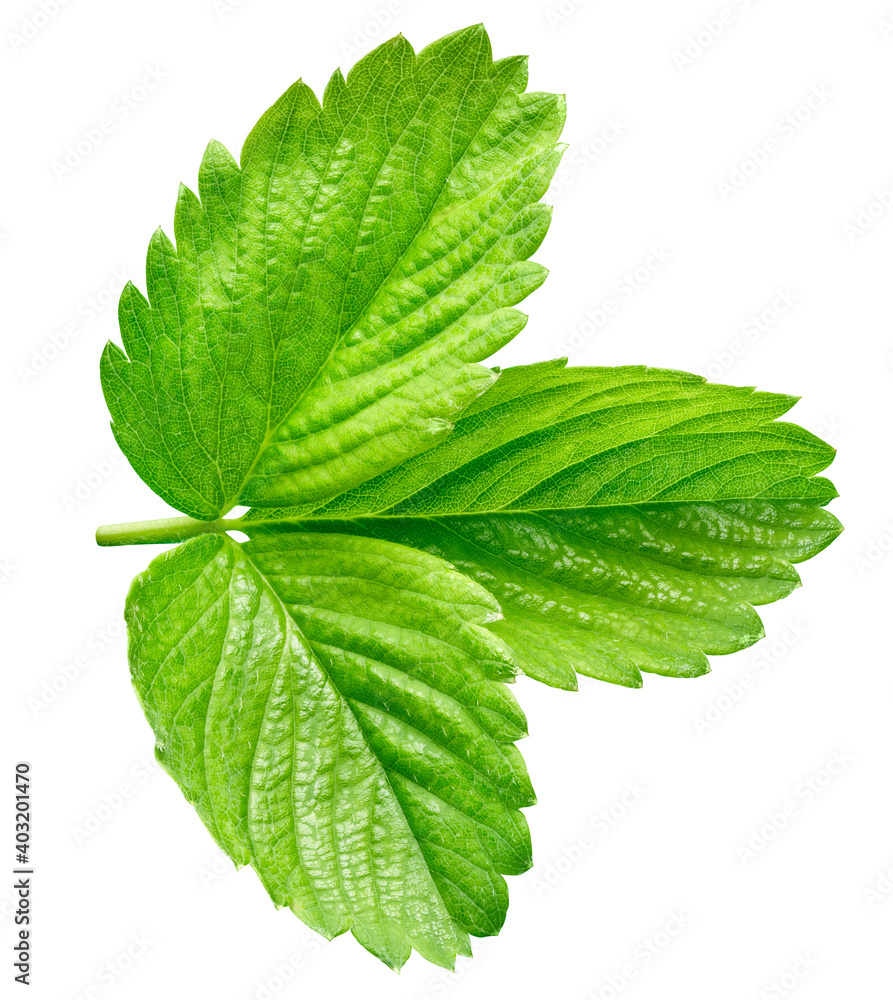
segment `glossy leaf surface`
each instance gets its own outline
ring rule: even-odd
[[[519,874],[531,865],[529,833],[519,809],[535,801],[527,773],[512,741],[525,734],[524,716],[503,683],[514,671],[507,648],[481,624],[498,615],[496,603],[486,591],[433,556],[387,542],[349,536],[292,533],[240,545],[225,536],[202,536],[161,555],[133,583],[126,607],[133,682],[157,739],[157,757],[183,790],[220,846],[240,865],[252,864],[277,906],[288,906],[312,928],[329,938],[348,930],[385,963],[399,969],[414,948],[433,962],[451,967],[457,954],[470,954],[468,934],[495,934],[503,924],[508,900],[502,873]]]

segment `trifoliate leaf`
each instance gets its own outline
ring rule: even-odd
[[[129,284],[119,303],[123,349],[108,344],[102,360],[103,386],[120,447],[149,486],[186,516],[100,528],[100,544],[184,543],[154,560],[131,588],[126,610],[133,681],[156,737],[156,753],[227,855],[254,868],[273,900],[328,937],[350,930],[372,954],[398,969],[413,950],[448,968],[474,935],[497,934],[507,913],[506,875],[525,871],[532,857],[523,809],[534,797],[515,742],[526,722],[505,684],[518,669],[555,687],[575,687],[577,672],[636,687],[644,671],[691,677],[707,670],[706,654],[738,650],[763,634],[754,606],[783,597],[799,583],[793,564],[817,553],[841,528],[823,507],[836,493],[821,473],[834,452],[802,428],[778,421],[795,399],[649,368],[565,368],[561,361],[500,371],[479,364],[518,333],[525,318],[512,308],[543,280],[545,269],[528,261],[546,232],[550,210],[539,203],[557,162],[564,101],[554,95],[527,93],[524,59],[491,60],[488,37],[479,26],[445,37],[416,55],[403,38],[393,39],[329,82],[322,103],[299,81],[258,122],[236,160],[212,142],[199,169],[198,195],[181,188],[172,243],[159,230],[149,246],[146,298]],[[254,507],[244,518],[222,518],[237,503]]]
[[[509,901],[502,873],[519,874],[531,865],[529,833],[519,809],[535,801],[524,765],[511,742],[525,733],[524,716],[502,681],[514,673],[505,645],[481,625],[499,613],[492,595],[433,556],[387,542],[343,535],[293,533],[240,544],[223,535],[198,537],[159,557],[133,583],[126,606],[133,681],[157,740],[157,754],[220,845],[238,865],[252,864],[277,906],[287,906],[326,938],[351,930],[359,942],[394,969],[404,964],[413,947],[431,961],[451,968],[457,954],[470,955],[468,936],[498,933]]]
[[[124,351],[109,343],[102,359],[102,381],[118,443],[139,474],[169,504],[196,518],[213,520],[236,504],[279,505],[325,500],[429,448],[448,434],[453,417],[494,379],[493,373],[477,364],[512,339],[526,319],[512,307],[543,281],[546,270],[527,261],[546,233],[551,212],[537,201],[544,194],[561,153],[554,144],[564,120],[563,99],[552,94],[524,93],[528,75],[523,57],[492,62],[488,37],[480,26],[443,38],[416,55],[402,36],[389,41],[360,61],[345,79],[336,71],[321,102],[299,81],[260,119],[243,146],[239,165],[218,142],[209,146],[199,172],[199,197],[181,186],[174,224],[176,247],[159,229],[148,248],[146,299],[131,283],[123,293],[119,310]]]

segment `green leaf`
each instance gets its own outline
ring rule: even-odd
[[[470,954],[468,934],[497,934],[505,916],[508,895],[502,873],[522,873],[531,863],[528,829],[519,808],[535,801],[526,771],[512,742],[525,733],[525,717],[503,683],[515,671],[505,645],[481,625],[499,614],[490,594],[435,557],[391,543],[337,534],[292,533],[239,544],[223,535],[197,537],[158,557],[132,585],[126,608],[133,682],[157,739],[157,754],[222,848],[240,865],[252,864],[277,906],[289,906],[309,927],[330,938],[349,929],[364,946],[394,969],[404,964],[414,946],[428,960],[451,968],[457,954]]]
[[[828,481],[815,476],[833,459],[834,449],[798,426],[776,420],[796,403],[795,397],[709,383],[698,375],[639,366],[566,368],[564,359],[505,370],[493,387],[465,410],[448,439],[436,448],[325,503],[251,513],[252,521],[302,517],[423,516],[503,510],[557,509],[634,503],[752,498],[795,499],[826,503],[837,494]]]
[[[697,676],[710,670],[706,655],[742,650],[763,637],[762,623],[752,607],[780,599],[800,585],[793,563],[809,558],[832,541],[841,530],[838,520],[818,506],[794,502],[741,500],[736,502],[646,505],[424,519],[358,519],[352,522],[313,522],[315,530],[351,530],[412,545],[442,556],[487,588],[498,599],[505,618],[490,627],[512,647],[517,661],[527,675],[556,687],[576,688],[574,672],[631,687],[641,686],[641,671],[674,676]]]
[[[123,348],[107,344],[100,369],[117,441],[147,485],[186,516],[101,527],[99,544],[184,543],[156,558],[131,587],[126,609],[132,679],[156,738],[156,753],[227,855],[254,868],[272,898],[328,938],[348,930],[387,965],[399,969],[413,949],[444,967],[469,950],[469,935],[496,934],[506,918],[506,876],[529,868],[532,851],[523,810],[534,798],[516,743],[526,723],[506,684],[519,670],[556,687],[575,688],[578,674],[636,687],[645,671],[692,677],[708,669],[707,655],[741,649],[763,635],[754,607],[783,597],[800,583],[794,566],[829,544],[841,527],[823,507],[837,494],[821,473],[834,451],[804,429],[780,420],[795,398],[705,382],[695,375],[642,367],[566,368],[561,360],[500,371],[480,365],[519,332],[526,318],[513,308],[546,277],[530,260],[547,230],[550,209],[539,203],[557,163],[564,104],[556,95],[528,93],[525,59],[493,60],[481,26],[448,35],[417,54],[398,36],[330,80],[322,102],[300,81],[267,111],[246,140],[238,164],[219,143],[210,143],[199,171],[198,196],[181,187],[174,220],[175,245],[159,230],[149,245],[145,296],[128,284],[119,307]],[[238,503],[253,506],[243,518],[222,517]]]
[[[131,283],[122,294],[119,313],[124,350],[109,342],[101,360],[103,387],[120,447],[146,483],[171,505],[195,518],[213,520],[237,504],[276,505],[318,502],[351,488],[436,444],[450,432],[453,417],[493,380],[493,373],[477,364],[509,341],[526,322],[512,307],[543,281],[546,269],[527,261],[545,235],[551,212],[537,201],[546,190],[560,154],[555,142],[564,120],[562,97],[526,92],[526,59],[518,57],[492,62],[488,36],[479,25],[446,37],[416,54],[401,35],[364,57],[345,78],[336,71],[321,102],[299,81],[264,114],[244,144],[239,165],[219,143],[210,143],[199,171],[199,197],[181,185],[175,216],[176,247],[160,230],[152,237],[147,260],[147,300]]]
[[[714,384],[687,373],[644,368],[564,368],[561,361],[506,370],[494,387],[466,410],[449,439],[433,450],[313,510],[252,511],[241,524],[254,535],[289,529],[351,531],[419,547],[450,561],[495,594],[506,619],[491,626],[512,646],[518,663],[531,677],[559,687],[576,687],[575,671],[619,684],[640,686],[642,671],[693,677],[709,670],[706,654],[729,653],[761,639],[763,627],[753,607],[787,596],[800,582],[792,564],[813,556],[840,533],[839,521],[821,507],[837,494],[827,480],[814,475],[830,463],[834,450],[801,428],[775,419],[792,407],[795,398]]]

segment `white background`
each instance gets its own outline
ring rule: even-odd
[[[12,867],[13,763],[33,762],[36,880],[34,997],[268,999],[272,997],[470,998],[554,996],[608,1000],[889,997],[893,917],[891,771],[890,591],[893,514],[890,474],[892,210],[873,200],[893,183],[893,5],[872,0],[731,2],[598,0],[533,2],[382,0],[340,3],[71,0],[46,18],[36,0],[7,0],[1,16],[3,142],[0,256],[3,287],[3,532],[0,544],[4,679],[0,874]],[[638,692],[584,680],[577,695],[519,682],[532,733],[522,746],[540,799],[529,812],[537,866],[512,884],[506,928],[450,975],[413,957],[398,978],[346,936],[326,945],[270,903],[251,870],[233,874],[172,781],[151,766],[152,737],[130,688],[120,612],[128,583],[158,549],[99,550],[92,541],[97,523],[166,515],[166,508],[116,456],[96,368],[103,342],[116,336],[117,274],[141,281],[145,246],[158,223],[170,233],[178,180],[194,186],[201,153],[212,136],[236,152],[255,119],[299,75],[320,91],[335,65],[346,69],[377,40],[402,30],[416,47],[484,19],[497,56],[530,52],[531,88],[566,92],[569,111],[563,179],[553,188],[554,224],[539,254],[553,275],[525,306],[532,319],[501,361],[529,362],[573,348],[572,364],[641,363],[707,372],[717,380],[803,395],[792,416],[840,449],[831,473],[842,496],[831,505],[848,530],[828,551],[803,567],[804,589],[763,611],[768,637],[753,649],[714,661],[714,673],[694,682],[650,677]],[[0,875],[0,992],[14,997],[9,873]],[[112,123],[103,141],[66,173],[53,166],[104,117]],[[630,295],[616,285],[641,266],[648,278]],[[847,764],[828,780],[824,769],[834,753]],[[682,931],[655,937],[676,912]],[[591,826],[604,814],[618,818],[605,834]],[[598,323],[607,298],[618,306],[607,322]],[[780,292],[796,302],[773,315]],[[747,324],[767,309],[763,331]],[[794,812],[780,831],[772,815]],[[753,858],[739,853],[756,836]]]

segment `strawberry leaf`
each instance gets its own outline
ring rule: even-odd
[[[816,475],[832,460],[833,449],[798,426],[776,420],[796,402],[793,397],[707,383],[697,375],[647,368],[564,368],[561,361],[506,370],[494,387],[466,410],[449,439],[435,449],[315,509],[251,511],[241,524],[252,535],[289,529],[353,531],[422,548],[450,561],[494,593],[506,618],[491,627],[506,639],[526,674],[557,687],[575,688],[575,672],[630,686],[641,686],[641,671],[693,677],[710,669],[705,653],[730,653],[761,639],[764,630],[753,606],[778,600],[800,584],[794,565],[824,548],[841,531],[839,521],[821,507],[837,494],[828,481]]]
[[[481,624],[499,613],[491,594],[435,557],[392,543],[344,535],[292,533],[240,544],[223,535],[198,537],[158,557],[133,583],[126,607],[133,681],[157,740],[157,758],[179,784],[218,843],[240,865],[252,864],[277,906],[288,906],[313,929],[330,938],[349,929],[361,944],[394,969],[406,962],[412,946],[431,961],[451,968],[457,954],[469,955],[468,934],[497,934],[509,902],[502,873],[520,874],[531,865],[529,834],[519,808],[534,802],[526,769],[511,742],[526,733],[523,714],[502,682],[515,672],[504,644]]]
[[[545,235],[551,213],[536,201],[544,194],[561,153],[554,144],[563,122],[563,100],[555,95],[526,93],[526,59],[492,61],[487,33],[479,26],[445,37],[417,54],[398,36],[362,59],[345,79],[336,71],[321,102],[299,81],[260,119],[243,146],[240,165],[217,142],[209,145],[199,172],[199,197],[181,185],[175,216],[176,247],[159,229],[148,248],[146,298],[130,283],[122,295],[119,312],[124,351],[110,342],[102,358],[102,382],[119,446],[148,485],[174,507],[196,518],[213,520],[236,504],[279,505],[322,500],[360,483],[433,445],[450,433],[452,418],[493,380],[493,373],[477,364],[514,337],[526,320],[513,306],[544,280],[546,269],[526,261]]]
[[[707,655],[741,649],[763,635],[755,606],[782,598],[800,583],[794,564],[819,552],[841,529],[824,507],[837,493],[822,473],[834,451],[806,430],[780,420],[795,398],[709,383],[692,374],[641,367],[567,368],[562,360],[499,371],[480,364],[518,333],[526,318],[513,307],[542,282],[546,270],[529,260],[547,230],[550,209],[539,203],[556,166],[564,100],[528,92],[525,59],[492,60],[487,35],[479,25],[443,38],[416,54],[400,36],[330,80],[322,102],[300,81],[267,111],[246,140],[238,162],[212,142],[199,169],[198,196],[181,187],[172,242],[159,231],[149,245],[145,297],[129,284],[119,302],[123,348],[108,344],[100,370],[117,440],[143,481],[184,516],[100,527],[99,544],[183,543],[157,557],[133,583],[126,606],[132,679],[156,739],[156,753],[227,855],[254,868],[272,899],[328,938],[349,930],[369,951],[396,970],[416,951],[446,968],[470,951],[469,936],[498,933],[509,901],[504,877],[531,866],[530,838],[522,810],[535,800],[516,742],[526,731],[524,716],[506,685],[518,671],[557,687],[574,688],[578,673],[636,688],[644,672],[691,677],[708,670]],[[252,508],[241,518],[223,516],[239,503]]]

